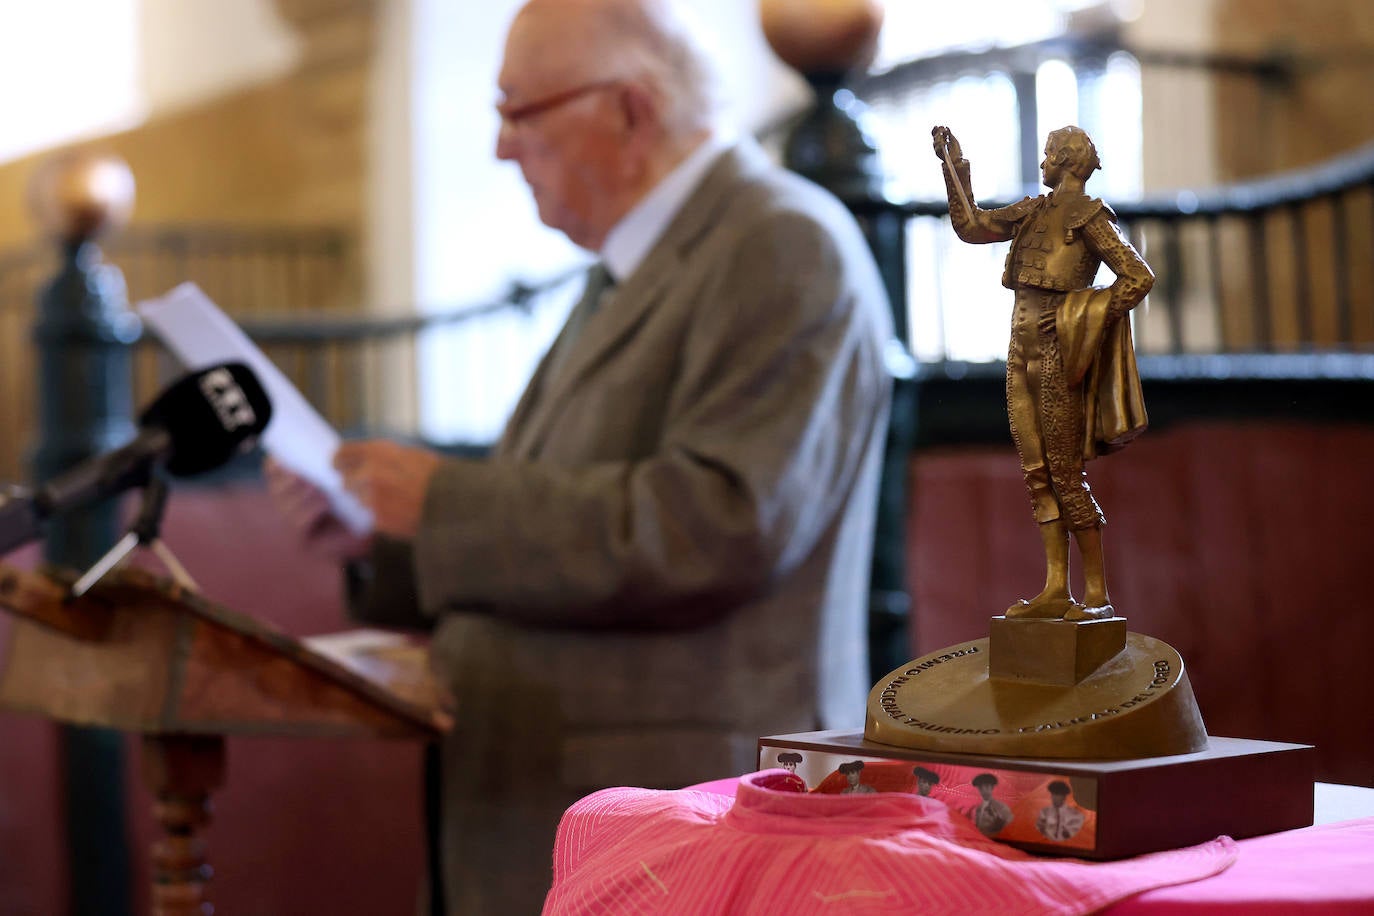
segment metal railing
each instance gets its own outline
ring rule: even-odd
[[[241,319],[243,330],[287,373],[306,396],[335,427],[347,434],[417,435],[421,430],[414,414],[398,415],[392,404],[414,405],[420,399],[420,364],[428,343],[450,375],[458,374],[452,397],[481,408],[482,415],[499,414],[495,422],[458,425],[457,430],[440,436],[448,445],[481,445],[495,438],[506,409],[512,407],[535,363],[579,289],[584,267],[561,271],[534,284],[516,281],[505,293],[488,301],[389,317],[366,316],[355,313],[314,313],[307,317],[288,314],[260,314]]]
[[[287,314],[346,312],[359,306],[359,269],[353,242],[347,234],[329,227],[178,226],[131,227],[102,245],[105,262],[119,269],[126,298],[132,303],[158,294],[191,277],[215,300],[227,304],[238,321],[260,313]],[[27,477],[25,454],[34,445],[37,363],[31,342],[39,297],[62,263],[57,247],[37,244],[0,255],[0,425],[10,433],[0,444],[0,479],[15,480]],[[139,403],[147,401],[178,369],[169,357],[145,340],[136,350],[132,383]]]
[[[416,346],[420,340],[457,333],[480,351],[502,350],[495,357],[516,367],[501,378],[465,377],[462,396],[478,403],[512,401],[561,314],[557,307],[574,296],[580,269],[566,270],[533,284],[517,283],[491,301],[383,318],[360,311],[360,275],[352,241],[344,232],[318,227],[225,227],[192,225],[129,229],[102,246],[104,262],[119,271],[128,303],[153,297],[190,278],[239,323],[330,422],[347,434],[373,433],[416,434]],[[56,248],[35,245],[0,256],[0,423],[10,434],[0,441],[0,480],[22,480],[28,476],[26,454],[34,447],[37,363],[31,342],[40,294],[62,263]],[[182,369],[147,333],[134,345],[132,385],[134,404],[145,404]]]

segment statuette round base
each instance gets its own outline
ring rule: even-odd
[[[1179,653],[1162,641],[1137,633],[1127,633],[1124,648],[1089,676],[1073,684],[1059,685],[989,675],[989,638],[962,643],[920,658],[889,673],[870,692],[864,737],[885,744],[932,751],[1027,757],[1091,759],[1126,759],[1188,753],[1206,749],[1207,735]]]

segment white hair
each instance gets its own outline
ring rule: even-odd
[[[590,45],[605,52],[604,59],[614,76],[641,83],[659,100],[664,127],[670,135],[679,136],[708,128],[714,122],[718,109],[718,89],[714,62],[699,28],[684,5],[670,0],[608,0],[597,5],[588,26],[595,34]]]

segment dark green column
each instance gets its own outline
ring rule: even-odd
[[[39,313],[33,337],[38,353],[38,442],[32,458],[34,477],[39,484],[83,461],[126,443],[133,435],[131,349],[140,332],[139,320],[128,308],[123,277],[116,267],[101,263],[100,249],[87,237],[96,227],[87,223],[87,232],[74,231],[62,245],[60,272],[38,296]],[[124,794],[125,760],[123,734],[111,730],[63,726],[60,741],[71,913],[75,916],[125,916],[131,912],[130,858]],[[102,555],[122,533],[114,499],[50,519],[46,530],[45,558],[49,563],[84,570]]]
[[[844,85],[843,75],[833,73],[805,74],[816,93],[816,105],[788,136],[784,150],[785,165],[833,192],[854,212],[870,244],[890,298],[895,336],[888,353],[888,366],[894,380],[892,409],[881,478],[871,581],[869,612],[870,664],[873,682],[911,658],[909,626],[911,603],[906,582],[907,469],[915,430],[914,363],[907,346],[909,336],[906,265],[906,220],[885,196],[877,150],[858,122],[863,106]]]

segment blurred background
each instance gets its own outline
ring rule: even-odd
[[[1374,785],[1374,757],[1355,709],[1374,701],[1361,661],[1374,632],[1363,611],[1372,498],[1364,469],[1374,441],[1374,98],[1374,16],[1365,0],[990,0],[952,5],[912,0],[695,0],[692,13],[719,64],[728,125],[797,165],[800,128],[819,110],[848,125],[851,184],[835,182],[874,239],[897,308],[899,393],[884,497],[896,518],[877,545],[888,583],[886,650],[895,659],[981,635],[988,616],[1040,583],[1039,554],[999,402],[1011,296],[997,284],[1005,246],[962,246],[949,229],[929,128],[945,123],[959,136],[984,203],[1034,194],[1047,131],[1077,122],[1095,138],[1105,167],[1087,186],[1115,207],[1161,280],[1133,317],[1156,433],[1090,471],[1104,503],[1117,606],[1134,622],[1182,651],[1212,733],[1318,743],[1321,779]],[[495,161],[495,73],[515,0],[44,0],[0,0],[0,117],[0,480],[29,480],[40,438],[38,354],[32,339],[41,293],[62,259],[36,209],[56,193],[48,170],[70,153],[118,157],[136,185],[131,217],[101,238],[104,262],[119,269],[115,305],[134,303],[192,279],[243,325],[345,434],[396,434],[471,453],[491,442],[578,291],[587,255],[540,225],[516,169]],[[418,749],[382,743],[247,739],[230,743],[229,781],[208,837],[220,872],[213,894],[228,913],[408,913],[422,865]],[[297,634],[342,628],[336,571],[292,552],[251,470],[174,492],[165,537],[213,598]],[[66,761],[50,724],[0,713],[0,916],[83,911],[64,841]],[[785,65],[769,46],[797,16],[823,23],[847,13],[882,18],[875,48],[843,75]],[[115,823],[135,909],[146,903],[147,795],[132,774]],[[132,343],[132,402],[144,403],[177,369],[153,340]],[[244,555],[236,569],[198,564],[228,542]]]
[[[278,316],[310,310],[380,316],[437,315],[505,296],[516,281],[538,285],[587,257],[539,223],[516,170],[493,159],[495,75],[513,0],[475,6],[431,0],[244,0],[229,5],[202,0],[58,0],[40,5],[4,0],[0,60],[10,85],[0,160],[0,316],[7,340],[19,341],[27,330],[34,289],[49,267],[33,263],[36,229],[26,201],[36,168],[55,148],[86,147],[114,152],[129,163],[139,190],[129,231],[109,242],[135,302],[192,278],[232,314]],[[929,126],[947,122],[964,143],[980,198],[1006,201],[1033,190],[1043,137],[1052,127],[1079,122],[1097,139],[1105,166],[1091,188],[1114,204],[1156,192],[1196,190],[1321,162],[1370,140],[1371,16],[1354,0],[1206,0],[985,0],[972,15],[963,5],[890,2],[870,72],[852,81],[892,200],[942,200],[941,176],[928,151]],[[481,326],[421,334],[412,373],[340,373],[345,385],[318,364],[315,396],[346,427],[387,423],[438,440],[487,441],[496,434],[538,355],[560,324],[570,290],[535,310],[491,316]],[[980,283],[971,307],[938,308],[968,273],[994,270],[1000,253],[955,243],[934,222],[913,229],[912,350],[924,358],[994,359],[1002,356],[1002,296]],[[693,9],[721,67],[728,125],[775,141],[812,97],[804,81],[769,52],[754,0],[704,0]],[[5,354],[0,419],[23,431],[31,399],[21,381],[31,374],[23,353]],[[6,453],[0,469],[16,471],[15,455]]]

